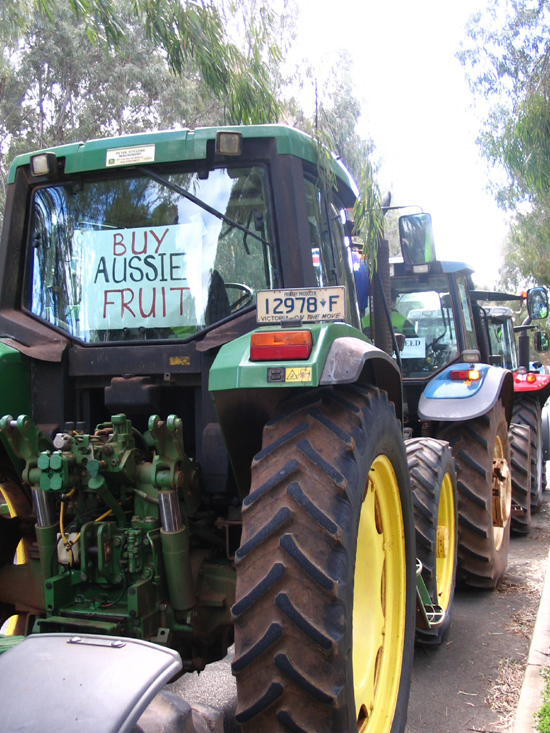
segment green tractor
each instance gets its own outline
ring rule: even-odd
[[[333,160],[334,189],[321,188],[316,144],[307,135],[279,125],[152,133],[69,145],[16,158],[10,170],[0,256],[0,464],[2,504],[0,519],[0,608],[6,631],[3,650],[26,638],[0,657],[0,674],[27,642],[69,637],[61,660],[77,648],[95,653],[90,637],[110,639],[117,649],[127,638],[177,651],[184,671],[200,670],[235,646],[233,666],[238,692],[237,720],[245,730],[403,732],[407,713],[415,629],[440,628],[450,612],[456,561],[456,481],[449,447],[437,440],[404,442],[402,378],[396,361],[362,334],[350,248],[350,226],[345,213],[356,201],[356,189],[345,169]],[[423,544],[417,560],[413,503]],[[428,475],[429,496],[421,486]]]

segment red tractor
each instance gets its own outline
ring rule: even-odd
[[[544,440],[543,419],[543,408],[550,395],[550,376],[542,371],[540,362],[531,362],[529,356],[529,331],[534,330],[533,320],[545,319],[548,315],[547,294],[544,288],[536,287],[521,295],[477,291],[476,296],[478,301],[493,302],[509,302],[518,301],[527,305],[527,316],[520,325],[514,327],[514,317],[518,315],[511,308],[503,306],[483,306],[483,311],[486,323],[492,362],[512,370],[514,378],[514,399],[511,434],[511,444],[513,471],[513,499],[515,506],[512,519],[512,529],[521,534],[526,534],[530,529],[531,513],[539,511],[545,486],[544,454],[548,454],[548,439]],[[548,350],[548,334],[544,331],[536,330],[533,347],[539,354]],[[525,471],[520,468],[525,465],[530,467],[530,477],[525,477]],[[525,426],[529,428],[529,437],[525,431]]]

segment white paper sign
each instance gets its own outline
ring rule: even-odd
[[[201,258],[196,252],[202,248],[202,226],[198,222],[189,224],[114,230],[88,231],[81,233],[82,271],[81,325],[84,330],[105,329],[172,327],[196,324],[195,304],[190,289],[196,278],[190,270],[189,261],[200,262]],[[193,249],[193,258],[187,255]]]
[[[405,345],[403,350],[401,353],[401,358],[417,358],[424,359],[426,355],[425,348],[425,337],[412,337],[405,339]]]

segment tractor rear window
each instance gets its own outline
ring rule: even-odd
[[[511,318],[491,318],[488,314],[486,318],[490,344],[490,352],[492,357],[500,358],[500,365],[507,369],[514,371],[518,367],[514,333],[513,328],[513,322]]]
[[[256,290],[277,287],[273,253],[273,241],[265,169],[255,167],[163,175],[137,175],[99,180],[79,180],[67,185],[39,188],[34,192],[24,306],[37,316],[85,342],[185,338],[228,317],[255,302]]]
[[[447,276],[443,275],[432,276],[420,282],[417,277],[405,277],[393,278],[391,282],[391,315],[394,328],[405,335],[405,345],[401,355],[404,378],[422,378],[431,376],[434,372],[444,367],[458,356],[458,350],[455,321],[456,315],[454,311]]]

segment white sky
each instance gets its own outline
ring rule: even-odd
[[[379,183],[382,190],[393,190],[392,204],[415,204],[432,214],[438,258],[464,261],[474,267],[476,284],[491,287],[495,284],[501,262],[501,245],[507,228],[505,217],[487,191],[488,171],[475,143],[479,128],[477,116],[471,108],[472,100],[463,69],[455,55],[465,34],[464,27],[471,14],[485,7],[485,0],[461,0],[454,2],[433,0],[298,0],[300,9],[298,49],[321,70],[334,60],[334,52],[345,47],[353,56],[356,95],[363,105],[359,133],[374,140],[377,155],[382,161]]]

